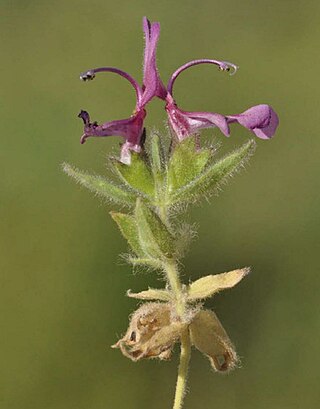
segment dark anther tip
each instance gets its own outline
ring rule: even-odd
[[[82,119],[85,125],[88,125],[90,122],[90,117],[88,112],[83,110],[82,109],[78,115],[78,117]]]
[[[80,79],[85,82],[85,81],[89,81],[94,79],[95,77],[95,76],[94,72],[88,71],[84,73],[83,72],[80,76]]]

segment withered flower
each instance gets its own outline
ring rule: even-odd
[[[128,291],[128,296],[144,300],[158,300],[166,302],[151,302],[144,304],[135,311],[131,318],[128,330],[124,336],[112,348],[119,348],[124,355],[134,361],[144,358],[158,358],[162,360],[170,359],[173,347],[180,339],[184,331],[188,330],[192,345],[208,357],[214,370],[219,372],[223,372],[233,369],[239,361],[234,347],[222,325],[214,312],[202,308],[200,302],[222,290],[235,286],[249,272],[249,268],[243,268],[220,274],[206,276],[184,287],[184,294],[185,312],[182,317],[177,315],[174,295],[169,289],[165,290],[150,289],[136,294]]]
[[[119,348],[124,355],[134,361],[144,358],[157,358],[165,360],[170,358],[173,346],[179,339],[181,332],[186,328],[187,324],[174,319],[173,314],[173,307],[171,303],[146,303],[137,310],[132,315],[128,330],[123,338],[119,340],[116,344],[111,347],[115,348]]]

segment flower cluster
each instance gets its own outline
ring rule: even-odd
[[[121,150],[121,161],[129,165],[131,158],[130,151],[140,152],[144,141],[143,135],[146,112],[145,107],[155,96],[164,101],[169,123],[179,142],[191,135],[196,134],[200,129],[218,127],[225,136],[230,136],[229,124],[235,122],[250,130],[258,137],[262,139],[270,139],[274,134],[279,123],[278,116],[270,106],[265,104],[256,105],[239,114],[231,115],[226,115],[210,112],[192,112],[184,111],[178,107],[173,97],[173,85],[178,76],[187,69],[197,64],[212,64],[218,66],[219,70],[235,73],[238,67],[234,64],[229,62],[210,59],[193,60],[183,65],[173,73],[166,88],[160,78],[156,63],[156,51],[160,33],[160,24],[156,22],[150,23],[148,19],[143,17],[143,29],[145,36],[145,46],[143,72],[143,81],[141,86],[134,78],[127,73],[119,69],[111,67],[105,67],[88,70],[79,77],[84,81],[95,79],[96,74],[102,72],[113,72],[128,80],[136,91],[136,104],[133,113],[129,118],[107,122],[100,125],[96,122],[91,122],[88,112],[82,110],[78,116],[84,121],[84,133],[81,138],[81,143],[85,142],[88,137],[95,136],[121,136],[124,140]]]

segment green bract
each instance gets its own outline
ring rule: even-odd
[[[151,258],[156,258],[160,259],[172,257],[175,251],[175,239],[166,226],[161,220],[159,216],[145,205],[144,206],[143,202],[138,198],[135,210],[135,215],[138,226],[138,235],[141,246],[146,254]]]
[[[213,149],[207,148],[197,149],[195,137],[190,137],[173,147],[165,150],[158,135],[154,134],[150,136],[151,141],[147,152],[131,154],[131,165],[122,163],[115,159],[110,160],[115,180],[109,180],[101,176],[91,175],[75,168],[68,164],[64,164],[64,171],[82,185],[99,195],[109,200],[132,208],[136,206],[137,199],[140,199],[139,206],[146,206],[150,209],[148,224],[158,231],[159,219],[170,229],[170,217],[191,203],[195,203],[213,194],[227,179],[241,168],[251,156],[255,148],[255,142],[251,140],[238,149],[221,159],[216,159]],[[116,219],[118,224],[125,237],[123,223]],[[165,249],[163,255],[169,254],[171,250]],[[138,233],[144,237],[145,231]]]
[[[67,164],[63,166],[64,171],[82,185],[104,198],[108,200],[130,208],[130,213],[111,212],[111,216],[117,224],[123,236],[127,240],[131,253],[127,258],[130,263],[155,268],[163,271],[166,260],[173,259],[178,260],[183,256],[193,236],[193,228],[185,223],[181,224],[175,216],[188,205],[199,202],[202,198],[206,198],[216,191],[227,179],[241,168],[253,153],[256,143],[252,140],[222,159],[216,159],[213,148],[197,148],[196,137],[190,137],[172,147],[165,149],[164,144],[158,134],[149,136],[149,143],[146,151],[139,153],[132,152],[130,165],[124,164],[113,158],[109,160],[114,181],[102,176],[91,175]],[[191,298],[196,299],[196,291],[192,290]]]
[[[136,191],[138,195],[145,195],[150,200],[154,199],[155,190],[154,181],[150,168],[140,154],[134,152],[131,155],[131,164],[129,165],[123,163],[117,160],[112,161],[115,168],[117,170],[120,177],[127,185],[129,187]]]
[[[214,148],[207,148],[197,149],[196,137],[190,137],[172,147],[165,149],[160,137],[156,134],[149,136],[148,149],[140,154],[133,152],[131,156],[131,164],[127,165],[112,158],[110,162],[116,180],[110,180],[102,176],[91,175],[67,164],[63,168],[66,173],[82,185],[99,195],[111,201],[128,207],[133,210],[130,214],[111,212],[111,216],[116,222],[134,255],[127,258],[132,264],[145,265],[161,269],[164,260],[172,258],[179,259],[182,255],[186,246],[190,241],[192,234],[192,229],[186,224],[182,225],[172,222],[173,216],[191,203],[195,203],[204,197],[208,197],[232,175],[244,165],[254,151],[255,142],[251,140],[235,151],[221,159],[215,159]]]
[[[212,155],[211,149],[202,149],[198,151],[196,149],[196,142],[194,138],[188,138],[176,146],[171,156],[168,168],[168,190],[170,195],[175,193],[179,189],[188,185],[203,171]]]
[[[75,179],[79,183],[95,193],[100,196],[113,202],[128,206],[133,206],[135,202],[135,195],[131,192],[127,190],[121,184],[116,184],[101,176],[91,175],[88,173],[80,170],[66,163],[63,165],[63,169],[67,174]]]

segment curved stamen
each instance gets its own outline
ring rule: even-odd
[[[124,71],[121,70],[113,67],[100,67],[102,68],[91,69],[85,72],[80,75],[80,79],[84,81],[89,81],[94,79],[95,78],[95,74],[101,72],[112,72],[117,74],[123,77],[129,81],[134,88],[136,92],[137,100],[137,104],[139,104],[143,93],[141,88],[134,78]]]
[[[217,65],[221,71],[226,71],[230,72],[230,75],[234,75],[239,67],[234,64],[229,62],[209,59],[200,59],[198,60],[194,60],[187,63],[183,65],[174,72],[171,77],[168,83],[167,89],[170,94],[172,95],[172,93],[173,85],[178,76],[185,70],[195,65],[201,64],[205,64],[205,63]]]

